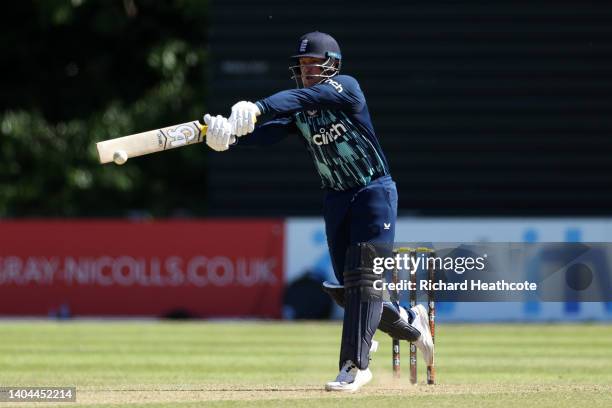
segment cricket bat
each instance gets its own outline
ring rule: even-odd
[[[123,164],[130,158],[149,154],[192,144],[200,143],[204,141],[207,127],[198,121],[193,121],[163,128],[121,137],[96,143],[100,163],[103,164],[111,162],[118,164]]]

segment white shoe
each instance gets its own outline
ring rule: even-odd
[[[420,338],[415,343],[418,349],[422,352],[424,360],[428,366],[434,365],[434,345],[430,329],[427,312],[424,306],[419,304],[410,309],[416,314],[412,324],[421,334]]]
[[[369,382],[372,378],[372,374],[369,368],[362,370],[356,367],[352,361],[348,360],[344,364],[339,373],[335,381],[328,382],[325,387],[327,391],[333,391],[354,392]]]

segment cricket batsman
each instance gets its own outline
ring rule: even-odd
[[[231,146],[267,145],[275,143],[290,135],[298,135],[310,153],[325,192],[324,215],[328,247],[338,284],[325,282],[323,288],[339,304],[345,308],[339,362],[339,372],[335,380],[325,384],[328,391],[355,391],[371,380],[372,374],[368,367],[374,332],[379,328],[393,337],[415,342],[428,364],[433,364],[433,346],[426,310],[421,304],[408,311],[389,302],[383,302],[381,290],[374,290],[373,282],[379,278],[372,269],[373,244],[394,244],[398,194],[388,164],[373,127],[364,94],[355,78],[340,74],[342,58],[339,44],[329,35],[318,31],[302,35],[297,46],[297,53],[291,57],[290,70],[298,88],[280,92],[254,102],[242,101],[232,106],[230,117],[205,115],[204,120],[207,125],[206,144],[215,151],[226,151]],[[259,115],[270,120],[257,120]]]

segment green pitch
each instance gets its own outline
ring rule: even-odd
[[[0,322],[0,386],[76,386],[78,402],[63,404],[72,407],[109,405],[158,407],[235,406],[288,406],[295,407],[346,406],[346,399],[376,407],[451,407],[456,408],[480,406],[507,407],[612,407],[612,325],[462,325],[438,324],[437,332],[436,366],[438,385],[425,386],[424,364],[419,360],[419,385],[411,387],[408,381],[408,344],[402,342],[403,378],[396,382],[391,375],[391,341],[383,332],[376,335],[381,345],[371,365],[375,379],[358,394],[331,394],[323,391],[323,384],[336,376],[340,326],[336,323],[269,323],[247,322],[212,323],[165,323],[137,322]],[[22,408],[30,404],[18,403]]]

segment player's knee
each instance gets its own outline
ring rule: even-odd
[[[412,342],[417,340],[420,336],[420,332],[406,321],[403,320],[395,307],[389,303],[385,303],[383,306],[381,318],[378,329],[386,333],[391,337],[395,339],[404,340]]]
[[[356,245],[352,245],[347,252],[346,263],[344,271],[344,285],[347,291],[358,289],[362,296],[362,300],[368,300],[363,297],[373,300],[380,300],[382,297],[382,291],[374,288],[374,282],[380,279],[380,276],[373,271],[374,260],[377,256],[376,248],[373,244],[367,243],[361,243]]]

